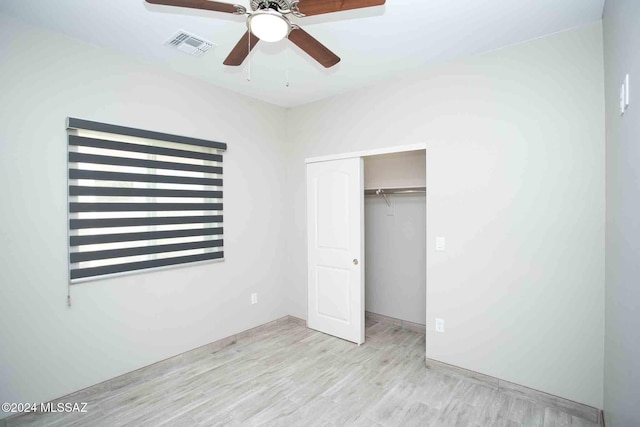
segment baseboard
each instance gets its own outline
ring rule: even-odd
[[[303,319],[290,315],[289,316],[285,316],[287,317],[289,322],[302,326],[306,327],[307,325],[307,321]]]
[[[426,326],[416,323],[383,315],[367,311],[365,311],[365,319],[367,320],[374,321],[403,329],[405,329],[424,334],[426,333]]]
[[[589,421],[598,425],[600,424],[601,410],[597,408],[534,389],[484,374],[432,359],[425,358],[425,362],[427,369],[436,369],[441,371],[445,371],[455,376],[461,376],[465,378],[516,396],[520,398],[532,398],[537,401],[541,401],[550,406],[555,407],[559,410]]]

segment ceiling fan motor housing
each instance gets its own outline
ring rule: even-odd
[[[290,8],[290,3],[286,0],[251,0],[251,4],[250,6],[253,11],[260,10],[268,9],[272,9],[279,12],[291,9]]]

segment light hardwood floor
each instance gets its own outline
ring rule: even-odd
[[[598,426],[598,414],[595,409],[431,361],[425,366],[423,334],[370,318],[367,322],[366,343],[361,347],[309,329],[294,319],[284,319],[133,372],[63,398],[59,402],[88,402],[87,414],[29,414],[5,420],[7,426],[22,425],[79,426],[227,426],[576,426]]]

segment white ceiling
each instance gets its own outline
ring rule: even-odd
[[[251,54],[251,80],[247,81],[248,69],[247,61],[240,67],[226,67],[221,63],[246,30],[244,17],[221,13],[151,5],[141,0],[1,0],[0,11],[35,25],[50,29],[191,75],[225,88],[278,105],[288,107],[303,104],[387,79],[393,79],[434,63],[488,51],[597,21],[601,18],[604,0],[387,0],[386,6],[342,12],[292,20],[298,24],[341,57],[341,62],[329,70],[325,69],[288,41],[258,44]],[[179,28],[205,38],[217,45],[201,58],[192,57],[163,45]],[[249,7],[249,0],[237,0],[236,3]],[[288,73],[290,85],[286,86]]]

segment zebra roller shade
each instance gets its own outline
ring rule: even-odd
[[[71,283],[118,274],[198,262],[224,259],[223,232],[223,154],[227,144],[70,118],[68,124],[69,269]]]

